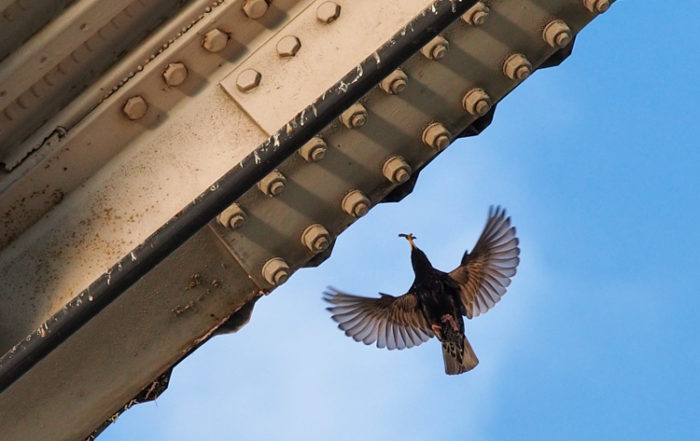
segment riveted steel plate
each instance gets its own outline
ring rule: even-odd
[[[403,0],[399,3],[389,0],[335,0],[341,9],[339,17],[331,23],[319,22],[316,9],[327,0],[317,0],[287,24],[272,38],[229,74],[220,84],[233,99],[269,134],[274,133],[370,54],[371,54],[432,2],[424,0]],[[260,85],[246,92],[241,91],[237,85],[239,75],[249,69],[254,69],[261,74]],[[276,49],[279,40],[289,36],[297,36],[302,46],[294,56],[279,56]]]

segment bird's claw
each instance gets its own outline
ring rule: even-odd
[[[442,340],[442,334],[440,325],[434,324],[430,326],[432,327],[431,328],[436,337],[440,340]]]
[[[454,318],[451,314],[446,314],[441,317],[441,321],[444,322],[442,323],[447,322],[452,326],[453,330],[458,332],[459,328]]]

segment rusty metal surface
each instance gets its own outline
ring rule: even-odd
[[[15,229],[0,252],[0,273],[0,293],[7,302],[0,312],[0,342],[8,351],[0,360],[0,429],[12,439],[39,439],[51,427],[56,439],[81,439],[121,409],[165,371],[202,342],[235,311],[288,278],[297,268],[326,258],[336,236],[370,208],[405,185],[458,135],[481,132],[493,115],[493,106],[545,61],[562,50],[551,43],[571,38],[596,15],[574,0],[505,0],[481,3],[480,17],[473,10],[461,20],[453,21],[476,2],[439,0],[408,22],[397,27],[378,50],[365,53],[365,58],[314,100],[299,102],[293,96],[312,96],[319,87],[316,83],[273,82],[281,91],[296,116],[278,128],[253,100],[241,99],[237,75],[230,94],[217,84],[263,60],[277,76],[280,41],[286,36],[285,23],[305,14],[326,17],[319,29],[331,30],[356,3],[343,3],[342,13],[308,9],[317,3],[278,0],[254,19],[240,1],[214,8],[133,77],[119,86],[89,115],[66,132],[57,133],[52,148],[0,194],[0,204],[14,209],[31,177],[43,179],[34,208],[18,208],[23,226]],[[300,76],[308,62],[301,58],[307,39],[298,28],[300,48],[283,44],[285,72]],[[322,154],[294,153],[315,135],[326,141]],[[211,220],[234,203],[244,222]],[[264,85],[267,71],[244,78],[246,93]],[[545,29],[558,19],[566,23],[571,36],[546,35]],[[392,73],[404,83],[376,87]],[[42,387],[53,380],[62,379],[59,388]],[[31,426],[30,413],[46,424]],[[186,69],[167,73],[178,62]],[[80,396],[78,407],[65,407]]]

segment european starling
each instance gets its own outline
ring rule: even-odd
[[[478,360],[466,336],[463,315],[470,319],[488,310],[500,300],[509,285],[519,263],[519,243],[515,229],[501,207],[491,207],[485,227],[471,253],[465,252],[459,266],[454,270],[447,273],[434,268],[423,251],[417,248],[412,234],[399,234],[410,242],[411,250],[411,260],[415,276],[414,282],[407,293],[398,297],[380,293],[381,298],[369,298],[347,294],[331,288],[325,293],[324,299],[333,305],[327,308],[346,335],[369,345],[375,343],[379,348],[402,349],[416,346],[435,336],[442,342],[443,355],[446,374],[452,375],[466,372],[478,365]]]

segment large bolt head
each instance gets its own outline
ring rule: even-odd
[[[240,227],[245,222],[246,218],[245,212],[241,208],[238,204],[234,203],[223,211],[217,217],[217,221],[222,225],[228,228],[235,229]]]
[[[572,32],[568,25],[563,21],[559,19],[556,19],[547,24],[543,30],[542,37],[552,48],[562,48],[569,44],[572,38]]]
[[[264,16],[268,8],[268,4],[266,0],[245,0],[242,8],[246,16],[252,19],[258,19]]]
[[[326,250],[330,244],[330,234],[321,224],[315,224],[306,228],[302,234],[301,239],[302,244],[306,246],[311,252],[317,253]]]
[[[294,57],[301,47],[301,42],[297,37],[292,35],[287,36],[283,37],[277,42],[276,49],[280,57]]]
[[[383,80],[381,81],[379,85],[381,89],[390,94],[398,94],[402,92],[406,88],[407,84],[408,77],[401,69],[397,69],[390,74]]]
[[[390,158],[385,162],[382,168],[382,172],[386,179],[393,183],[399,184],[405,182],[410,178],[411,168],[409,164],[400,156],[397,155]]]
[[[478,26],[483,25],[488,17],[490,10],[486,4],[480,1],[472,6],[469,10],[462,15],[461,19],[466,23],[473,26]]]
[[[336,20],[339,16],[341,12],[341,6],[334,2],[329,1],[322,4],[317,8],[317,18],[321,23],[329,24]]]
[[[299,150],[299,154],[308,162],[314,162],[319,161],[324,158],[327,150],[327,145],[323,139],[318,136],[316,136],[302,146]]]
[[[443,150],[450,144],[452,136],[450,132],[439,122],[433,122],[422,132],[422,141],[428,146],[436,150]],[[409,169],[409,175],[410,173],[410,167]]]
[[[357,128],[361,127],[365,125],[367,121],[367,111],[363,105],[359,103],[355,103],[342,113],[340,117],[340,121],[348,128]]]
[[[353,190],[345,196],[341,203],[342,209],[348,214],[356,218],[364,216],[369,210],[371,202],[360,190]]]
[[[443,58],[446,54],[449,46],[449,42],[443,37],[438,35],[434,38],[427,44],[421,49],[421,53],[427,58],[433,60],[439,60]]]
[[[261,80],[261,73],[253,69],[246,69],[240,72],[236,80],[236,85],[238,89],[242,92],[248,92],[256,88],[260,84]]]
[[[290,267],[283,258],[275,257],[270,259],[264,264],[261,272],[263,277],[270,285],[277,286],[287,281],[290,275]]]
[[[147,103],[143,97],[137,95],[129,98],[124,105],[122,109],[123,113],[131,120],[137,120],[141,118],[146,114],[148,107]]]
[[[462,101],[462,105],[465,110],[472,115],[478,117],[485,115],[490,110],[492,103],[489,95],[481,88],[473,88],[466,93]]]
[[[528,59],[523,54],[517,53],[509,56],[505,61],[503,67],[503,71],[506,76],[512,80],[524,80],[532,73],[532,66]]]
[[[286,178],[283,174],[276,170],[275,170],[259,181],[257,185],[259,189],[264,193],[269,196],[277,196],[282,193],[285,187],[286,183]]]
[[[596,13],[603,13],[609,9],[610,5],[610,0],[583,0],[584,7],[591,12]]]
[[[228,34],[224,32],[217,28],[207,31],[202,40],[202,46],[208,51],[214,53],[219,52],[225,48],[230,38]]]
[[[168,86],[178,86],[184,82],[188,75],[188,71],[185,65],[179,61],[175,63],[169,63],[164,71],[162,75],[165,82]]]

